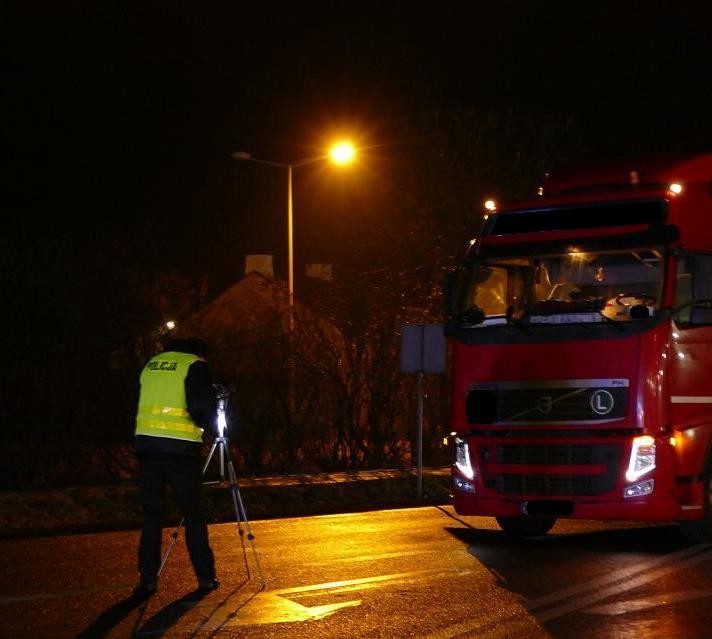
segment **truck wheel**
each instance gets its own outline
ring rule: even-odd
[[[557,518],[552,516],[535,516],[533,517],[496,517],[496,520],[503,531],[506,535],[517,538],[522,538],[540,536],[546,534],[553,526],[556,522]]]
[[[708,462],[702,477],[705,497],[703,505],[703,516],[700,520],[682,522],[680,525],[681,531],[686,539],[691,542],[712,541],[712,459]]]

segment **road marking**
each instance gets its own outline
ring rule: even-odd
[[[457,569],[430,569],[426,570],[411,571],[349,580],[337,581],[311,585],[295,587],[271,591],[272,593],[281,595],[307,592],[311,592],[317,590],[327,590],[342,591],[345,589],[350,589],[354,586],[366,587],[384,582],[395,581],[402,581],[414,578],[420,578],[427,575],[446,574],[454,572],[470,572]]]
[[[648,572],[629,581],[624,581],[589,595],[581,597],[570,602],[536,615],[538,620],[543,623],[581,609],[587,606],[617,594],[628,591],[663,577],[668,573],[677,571],[681,568],[691,566],[708,561],[712,561],[712,551],[708,551],[701,554],[681,560],[672,565],[666,565],[651,572]]]
[[[247,605],[239,609],[236,614],[224,606],[218,611],[211,615],[210,619],[202,625],[201,629],[212,629],[230,626],[262,625],[280,623],[289,623],[309,621],[325,618],[343,608],[358,606],[362,603],[360,599],[317,606],[308,607],[299,603],[272,593],[259,593]]]
[[[322,562],[316,562],[311,565],[333,565],[334,563],[353,562],[380,561],[386,559],[406,557],[427,554],[434,554],[438,552],[434,550],[432,551],[407,551],[387,553],[367,555],[361,555],[350,557],[343,557]]]
[[[556,591],[549,594],[526,602],[525,607],[529,610],[534,610],[579,594],[584,593],[633,576],[644,571],[673,563],[688,556],[696,554],[710,549],[712,545],[704,543],[685,548],[673,553],[669,553],[656,558],[626,567],[603,576],[569,588]]]
[[[585,613],[603,615],[619,615],[629,613],[675,603],[697,599],[712,597],[712,591],[708,590],[689,590],[670,593],[648,598],[612,603],[584,610]]]
[[[310,621],[327,617],[344,608],[360,606],[362,599],[357,599],[314,606],[305,606],[293,600],[300,597],[313,596],[322,592],[326,595],[338,596],[350,592],[375,588],[385,584],[389,585],[438,577],[447,578],[455,574],[471,574],[471,570],[453,569],[428,569],[430,570],[412,571],[357,579],[337,581],[280,589],[259,593],[246,603],[238,601],[238,596],[222,603],[219,609],[211,611],[210,618],[205,621],[201,629],[213,629],[234,626],[265,625],[269,624]],[[213,608],[214,604],[207,603],[197,606],[204,609]]]
[[[437,630],[427,635],[422,639],[452,639],[459,636],[473,636],[480,637],[485,636],[489,639],[523,637],[529,638],[536,635],[537,628],[544,635],[549,636],[539,625],[536,618],[528,614],[520,605],[515,602],[508,607],[504,607],[483,619],[473,620],[463,622]]]

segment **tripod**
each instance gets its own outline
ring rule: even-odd
[[[254,542],[255,538],[248,519],[237,480],[229,445],[229,440],[225,433],[227,429],[226,410],[230,394],[230,390],[220,384],[216,384],[218,404],[217,413],[217,427],[218,435],[214,440],[201,473],[205,475],[216,450],[218,454],[220,481],[225,482],[225,470],[227,466],[227,479],[235,513],[238,533],[241,543],[246,570],[247,579],[251,579],[251,574],[245,541],[245,536],[250,544],[260,580],[261,588],[265,587],[264,576],[259,558]],[[158,575],[160,575],[177,540],[185,519],[182,517],[177,527],[171,535],[171,541],[161,560]],[[205,482],[210,484],[219,482]]]

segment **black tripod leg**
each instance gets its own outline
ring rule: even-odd
[[[246,571],[247,580],[251,579],[251,575],[245,542],[245,531],[242,525],[243,519],[239,504],[240,503],[238,490],[231,461],[228,459],[228,467],[229,489],[235,513],[238,535],[240,539]]]
[[[239,488],[229,447],[226,438],[223,444],[227,463],[229,483],[236,515],[239,534],[242,540],[244,533],[242,526],[244,522],[247,533],[247,538],[250,543],[263,589],[265,585],[264,575],[254,542],[254,538],[241,495]],[[250,575],[249,566],[243,540],[243,552],[245,555],[246,568],[248,579]]]
[[[205,475],[208,467],[218,444],[217,440],[213,442],[213,443],[202,470],[202,474]]]

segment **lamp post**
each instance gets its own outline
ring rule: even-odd
[[[287,177],[287,212],[288,258],[288,286],[290,314],[290,325],[293,320],[294,294],[294,251],[293,220],[294,216],[293,207],[293,169],[309,164],[328,159],[337,164],[344,165],[349,163],[354,159],[356,152],[352,144],[345,142],[339,142],[332,147],[327,154],[284,163],[271,161],[255,158],[249,152],[243,151],[232,152],[231,157],[235,160],[252,162],[286,169]]]

